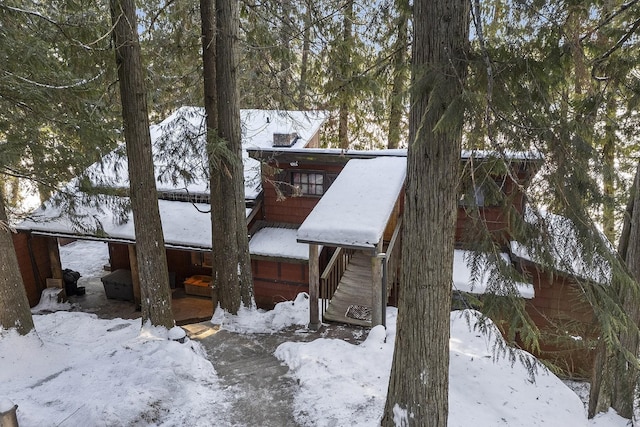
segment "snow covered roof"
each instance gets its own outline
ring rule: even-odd
[[[308,260],[309,251],[308,244],[298,243],[296,239],[297,229],[289,228],[266,227],[257,231],[252,237],[249,243],[249,250],[251,255],[264,256],[278,258],[287,258],[301,260]]]
[[[461,292],[465,292],[473,294],[480,294],[491,293],[496,287],[491,282],[491,276],[495,266],[484,259],[479,259],[477,266],[477,271],[474,272],[472,266],[474,253],[466,250],[455,250],[454,255],[453,278],[453,289]],[[534,298],[535,292],[532,284],[527,283],[517,282],[515,287],[520,296],[527,299]],[[506,263],[510,263],[511,261],[508,254],[502,252],[499,257]]]
[[[518,151],[506,150],[502,153],[494,150],[462,150],[461,154],[461,158],[464,159],[474,158],[479,159],[494,158],[498,159],[528,161],[542,161],[544,158],[540,152],[535,150],[527,151]]]
[[[88,228],[80,231],[78,224],[73,222],[69,215],[64,215],[60,208],[49,205],[45,211],[41,208],[29,218],[15,228],[31,231],[35,233],[68,236],[79,236],[107,240],[131,242],[135,241],[135,237],[133,216],[130,210],[125,213],[124,221],[117,217],[114,210],[107,208],[83,207],[78,209],[77,214],[85,216],[84,226]],[[168,247],[185,248],[196,248],[207,249],[211,248],[211,224],[208,204],[194,204],[183,202],[159,200],[159,208],[163,228],[165,243]]]
[[[208,164],[206,154],[206,123],[203,109],[196,107],[182,107],[159,124],[150,126],[157,187],[161,191],[174,191],[192,194],[208,194]],[[242,139],[245,186],[245,199],[254,200],[261,192],[260,163],[254,159],[249,158],[246,148],[258,149],[269,148],[273,145],[274,134],[296,134],[297,138],[291,148],[279,148],[279,150],[304,148],[312,139],[326,119],[327,113],[319,111],[291,111],[257,110],[241,110]],[[95,164],[88,169],[87,174],[93,184],[97,186],[112,188],[128,188],[128,178],[126,153],[123,145],[106,156],[101,163]]]
[[[298,158],[308,156],[316,158],[317,157],[344,158],[348,159],[355,158],[396,157],[407,157],[407,149],[362,150],[349,150],[333,148],[304,148],[294,147],[284,150],[279,147],[266,146],[257,148],[245,147],[250,152],[252,157],[257,157],[292,156]]]
[[[347,246],[365,248],[374,248],[382,238],[385,229],[404,184],[406,173],[406,157],[379,157],[371,159],[351,159],[297,231],[297,242],[326,244],[336,246]]]
[[[513,255],[517,257],[566,274],[598,283],[609,283],[611,275],[611,267],[605,259],[597,254],[589,255],[590,249],[585,248],[585,243],[581,241],[575,226],[571,220],[563,216],[544,211],[540,211],[537,215],[530,208],[525,211],[525,220],[539,229],[544,237],[540,237],[527,246],[515,241],[510,241],[510,248]],[[604,244],[608,244],[606,237],[602,236]],[[615,252],[614,248],[610,247],[611,252]],[[547,238],[546,243],[541,240]]]
[[[193,107],[182,107],[162,122],[150,127],[155,168],[157,187],[160,192],[179,193],[208,196],[208,167],[206,159],[204,109]],[[17,228],[42,233],[91,237],[115,240],[134,241],[132,213],[127,211],[123,222],[112,205],[128,205],[124,191],[121,197],[102,196],[110,202],[98,207],[93,203],[78,207],[74,217],[84,217],[87,222],[74,220],[51,200],[32,214],[29,219],[21,223]],[[241,110],[243,147],[271,147],[274,133],[298,134],[294,147],[299,149],[309,143],[326,119],[325,112],[253,110]],[[211,248],[211,228],[209,214],[198,211],[197,206],[204,212],[209,212],[209,205],[179,201],[159,200],[166,246],[206,248]],[[94,186],[115,189],[129,189],[125,147],[121,146],[106,156],[101,163],[96,163],[87,169],[86,176]],[[245,177],[245,200],[255,200],[261,191],[260,162],[249,157],[243,149],[243,157]],[[67,185],[66,191],[83,199],[88,198],[78,187],[82,180],[78,179]],[[246,209],[247,217],[251,214],[251,209]]]

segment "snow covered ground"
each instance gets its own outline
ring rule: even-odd
[[[34,317],[37,332],[22,338],[12,331],[0,331],[0,412],[16,404],[20,426],[132,425],[137,426],[220,426],[235,425],[230,415],[231,391],[222,386],[213,367],[201,345],[193,340],[182,344],[168,339],[166,330],[140,327],[139,320],[104,320],[88,313],[61,311]],[[583,405],[577,395],[555,376],[540,369],[533,382],[524,366],[502,358],[494,359],[492,349],[500,334],[486,336],[469,328],[462,312],[451,314],[449,426],[569,426],[610,427],[627,426],[626,421],[612,412],[587,421]],[[278,347],[275,355],[290,367],[289,374],[297,380],[299,388],[291,409],[299,423],[306,426],[372,426],[378,423],[383,410],[394,345],[396,310],[390,307],[387,314],[388,329],[376,326],[362,344],[356,345],[333,339],[320,339],[307,343],[287,342]],[[238,316],[214,316],[225,329],[248,334],[270,333],[290,325],[303,325],[309,317],[304,304],[281,303],[271,312],[242,311]],[[63,263],[67,256],[82,257],[84,264],[73,267],[82,273],[97,272],[106,261],[97,243],[77,243],[63,250]]]

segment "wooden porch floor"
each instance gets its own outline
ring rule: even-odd
[[[102,318],[110,319],[114,318],[135,319],[141,317],[141,312],[137,310],[133,302],[110,299],[106,297],[103,285],[99,278],[89,277],[81,277],[77,284],[86,288],[86,294],[82,296],[70,296],[69,301],[76,304],[76,310],[93,313]],[[184,293],[184,288],[172,289],[172,309],[177,326],[211,319],[213,312],[213,305],[210,298],[188,295]]]
[[[323,316],[323,320],[371,327],[372,280],[372,273],[371,256],[361,252],[356,252],[353,256]],[[361,309],[368,311],[368,320],[363,320],[346,315],[350,308]]]

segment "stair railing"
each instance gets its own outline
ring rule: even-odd
[[[321,319],[324,314],[332,297],[335,292],[342,277],[353,255],[354,251],[349,249],[338,247],[320,277],[320,296],[322,303]]]

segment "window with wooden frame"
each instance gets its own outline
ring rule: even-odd
[[[491,207],[496,207],[504,205],[505,201],[505,191],[506,177],[502,176],[485,179],[478,183],[467,182],[463,185],[458,204],[462,206]]]
[[[290,182],[293,188],[294,195],[299,196],[322,196],[325,191],[325,175],[323,172],[301,171],[291,172],[291,180]]]
[[[205,267],[212,267],[212,254],[209,250],[209,252],[191,252],[191,261],[192,265],[196,266]]]

